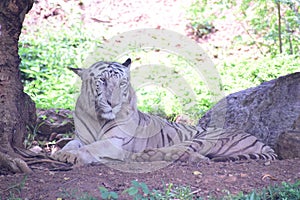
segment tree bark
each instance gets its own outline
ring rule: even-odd
[[[277,7],[278,19],[278,32],[279,46],[279,50],[281,54],[283,52],[282,48],[282,44],[281,29],[281,10],[280,1],[277,1],[276,3]]]
[[[16,148],[22,148],[25,134],[26,132],[26,125],[34,124],[36,118],[35,109],[35,105],[28,95],[23,92],[23,86],[21,80],[19,66],[20,62],[20,58],[18,54],[18,41],[25,15],[31,8],[34,0],[1,0],[0,5],[0,169],[5,168],[13,172],[30,172],[30,171],[25,162],[21,160],[19,155],[13,150]]]

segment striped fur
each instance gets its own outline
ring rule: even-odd
[[[176,160],[181,158],[185,155],[192,156],[203,159],[209,159],[220,161],[246,159],[275,159],[276,155],[271,148],[258,141],[255,137],[240,130],[227,130],[212,128],[205,130],[197,127],[170,122],[157,116],[153,116],[141,112],[137,109],[135,93],[130,83],[130,69],[131,59],[122,64],[114,62],[98,62],[87,69],[71,69],[82,78],[82,83],[81,93],[77,101],[74,116],[76,135],[76,139],[68,143],[64,148],[53,155],[53,158],[64,162],[79,163],[104,162],[109,159],[118,160],[148,161],[159,160]]]

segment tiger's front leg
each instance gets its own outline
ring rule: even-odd
[[[52,155],[50,156],[55,160],[57,160],[61,162],[69,163],[77,165],[82,165],[86,163],[94,162],[96,161],[90,153],[84,148],[84,144],[78,140],[75,139],[66,144],[62,149],[56,152]]]
[[[197,151],[194,150],[198,144],[190,141],[186,141],[172,146],[160,148],[144,150],[144,151],[137,153],[133,153],[130,157],[131,161],[141,162],[162,161],[167,161],[172,162],[172,161],[193,162],[198,162],[202,160],[208,160],[210,159],[201,154]]]
[[[70,163],[76,165],[82,165],[94,162],[98,162],[97,161],[89,152],[85,151],[82,150],[84,149],[79,149],[77,150],[70,150],[68,151],[64,150],[60,150],[56,152],[51,156],[52,158],[61,162]]]
[[[112,139],[106,139],[104,140],[97,141],[87,145],[84,145],[80,142],[75,140],[71,141],[62,149],[54,153],[51,157],[56,160],[77,165],[82,165],[91,163],[98,162],[104,163],[113,160],[124,161],[128,157],[128,153],[121,148],[121,144],[118,140]]]

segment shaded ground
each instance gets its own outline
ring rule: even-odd
[[[183,186],[190,186],[195,195],[203,197],[212,196],[222,196],[228,193],[238,193],[239,191],[248,192],[252,190],[279,183],[283,181],[294,182],[300,179],[300,159],[267,162],[263,161],[253,161],[229,163],[201,163],[194,165],[175,163],[156,171],[144,173],[130,173],[119,171],[105,165],[91,166],[65,171],[50,171],[51,163],[31,165],[35,172],[27,176],[20,174],[0,176],[0,196],[2,200],[11,197],[19,197],[23,199],[75,199],[81,196],[86,192],[95,197],[100,198],[99,186],[104,186],[110,190],[120,193],[126,188],[130,187],[132,179],[146,183],[152,189],[162,190],[168,183]],[[44,0],[34,6],[25,23],[29,25],[39,25],[46,22],[67,23],[68,9],[71,3],[81,12],[83,21],[87,23],[97,22],[111,29],[111,33],[121,29],[126,30],[145,27],[166,28],[186,34],[186,22],[183,18],[183,12],[181,2],[168,0],[160,1],[142,1],[138,0],[130,1],[109,1],[91,0],[84,4],[79,1],[61,1],[62,5]],[[200,42],[216,62],[224,58],[232,59],[247,55],[255,57],[256,53],[248,53],[253,50],[248,47],[236,49],[232,48],[231,40],[235,34],[243,34],[243,31],[238,23],[234,23],[229,16],[227,21],[221,24],[216,24],[217,32]],[[217,47],[222,47],[225,53],[216,55],[212,50]],[[129,199],[125,195],[120,199]],[[144,164],[146,169],[151,166]]]
[[[120,193],[125,189],[131,187],[131,181],[135,180],[146,183],[150,189],[163,190],[166,184],[172,183],[175,186],[190,186],[195,196],[200,196],[207,199],[210,196],[219,197],[225,195],[229,192],[236,195],[240,190],[246,193],[254,189],[258,190],[269,185],[279,184],[283,181],[290,182],[294,182],[300,179],[300,159],[293,160],[287,160],[268,162],[258,161],[254,161],[227,163],[199,163],[196,165],[191,165],[180,163],[175,163],[157,171],[145,173],[129,173],[120,171],[104,165],[93,166],[89,166],[82,168],[78,168],[68,171],[50,171],[40,166],[35,166],[34,173],[26,177],[21,174],[0,176],[0,196],[4,199],[11,196],[12,191],[18,197],[30,199],[55,199],[59,198],[68,199],[75,199],[81,197],[86,193],[96,198],[100,199],[99,187],[103,186],[112,191]],[[26,179],[18,194],[18,184],[21,184],[25,177]],[[122,195],[120,199],[130,199],[129,197]],[[144,168],[151,167],[145,164]]]

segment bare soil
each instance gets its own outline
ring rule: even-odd
[[[85,193],[100,199],[100,194],[98,187],[103,186],[110,190],[120,193],[125,189],[130,187],[132,179],[145,183],[152,189],[162,190],[170,183],[179,186],[190,186],[194,195],[206,198],[210,196],[221,197],[229,192],[235,194],[241,191],[246,193],[255,189],[260,190],[264,187],[280,183],[284,181],[293,183],[300,179],[300,159],[290,159],[292,160],[262,161],[248,161],[220,163],[210,162],[202,162],[197,164],[173,163],[156,171],[131,173],[118,170],[103,164],[71,168],[65,171],[59,170],[55,172],[51,163],[39,163],[30,165],[34,172],[28,175],[20,174],[6,174],[0,175],[0,199],[6,199],[14,197],[19,197],[23,199],[77,199]],[[89,25],[94,22],[106,24],[107,28],[128,30],[136,28],[148,27],[157,28],[167,28],[187,35],[186,25],[188,21],[184,20],[182,5],[190,1],[163,0],[159,1],[142,1],[138,0],[128,1],[123,0],[113,1],[89,0],[83,4],[78,1],[55,1],[41,0],[36,4],[28,15],[25,24],[31,26],[39,26],[44,23],[67,24],[71,18],[67,18],[67,8],[73,6],[81,12],[82,20]],[[217,31],[205,39],[198,40],[202,45],[206,46],[211,57],[217,61],[231,55],[231,59],[237,58],[241,55],[256,56],[249,47],[235,49],[232,45],[232,38],[237,34],[243,34],[240,24],[233,19],[228,12],[228,19],[221,24],[215,24]],[[214,55],[213,50],[216,46],[224,48],[224,54]],[[147,168],[160,163],[146,163],[142,165]],[[127,195],[122,195],[119,199],[130,199]]]
[[[129,188],[132,180],[136,180],[140,182],[144,182],[148,185],[150,189],[163,190],[171,183],[175,186],[189,186],[195,197],[200,197],[205,198],[212,197],[216,197],[220,198],[228,193],[233,194],[237,194],[241,191],[247,194],[253,190],[259,191],[264,187],[272,185],[279,184],[284,181],[293,183],[300,179],[300,159],[295,159],[291,160],[279,160],[270,162],[262,161],[251,161],[218,163],[212,162],[203,162],[196,164],[174,163],[161,169],[155,171],[142,173],[131,173],[117,170],[102,164],[102,165],[79,167],[68,171],[53,171],[49,170],[50,166],[34,165],[34,173],[27,175],[20,174],[0,176],[0,194],[3,200],[10,196],[12,191],[18,197],[25,199],[55,199],[59,198],[68,199],[75,199],[87,193],[91,196],[100,199],[99,187],[102,186],[110,190],[121,194],[124,189]],[[130,199],[130,196],[122,195],[119,199]],[[150,165],[145,163],[146,168]],[[24,182],[23,186],[19,185]]]

